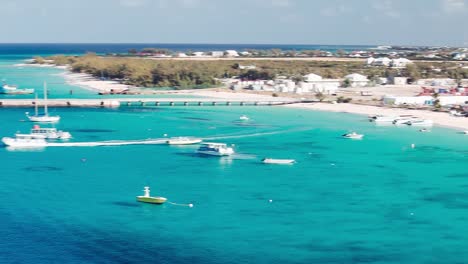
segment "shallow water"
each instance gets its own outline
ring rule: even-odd
[[[63,121],[56,126],[73,132],[74,141],[129,140],[187,135],[208,138],[234,145],[239,155],[232,158],[203,157],[195,154],[196,146],[173,147],[164,145],[67,148],[54,148],[26,151],[0,150],[0,159],[4,160],[0,182],[0,194],[6,199],[0,205],[0,234],[8,239],[0,240],[0,261],[5,262],[128,263],[147,261],[169,263],[274,263],[278,262],[289,263],[428,263],[444,259],[448,264],[467,259],[466,248],[468,196],[464,193],[468,183],[466,164],[468,160],[467,137],[450,130],[434,128],[431,133],[421,133],[412,128],[376,127],[360,116],[269,107],[219,107],[125,108],[118,110],[84,109],[58,109]],[[21,110],[3,109],[0,113],[3,119],[2,135],[10,135],[18,130],[26,131],[31,124],[19,121],[24,117]],[[158,206],[136,203],[135,199],[146,185],[152,186],[153,194],[165,196],[172,202],[184,204],[193,203],[193,208],[168,204]],[[259,161],[264,157],[297,159],[297,164],[290,166],[263,165]],[[350,128],[366,135],[363,140],[347,140],[339,137]],[[251,119],[248,126],[239,126],[238,117],[246,113]]]

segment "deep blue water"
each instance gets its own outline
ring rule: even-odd
[[[376,46],[354,45],[285,45],[251,44],[170,44],[162,43],[132,44],[127,44],[0,44],[0,55],[7,55],[12,57],[17,56],[29,55],[75,54],[82,54],[87,52],[106,53],[125,53],[130,49],[139,49],[153,47],[169,49],[175,51],[208,51],[234,49],[240,51],[250,49],[255,49],[264,50],[276,48],[284,50],[307,50],[318,49],[326,51],[335,51],[341,49],[348,51],[368,49]]]

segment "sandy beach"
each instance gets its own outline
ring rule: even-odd
[[[425,110],[412,110],[408,109],[392,108],[373,106],[366,105],[348,104],[315,103],[311,104],[298,104],[288,105],[285,107],[299,108],[313,110],[335,112],[339,112],[366,115],[377,115],[375,114],[395,116],[410,114],[421,118],[433,120],[436,125],[447,127],[463,131],[468,130],[468,118],[462,117],[455,117],[443,112],[436,112]]]

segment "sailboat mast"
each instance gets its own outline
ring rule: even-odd
[[[47,116],[48,114],[47,98],[47,84],[44,80],[44,115]]]
[[[35,97],[35,116],[38,116],[38,96],[36,92]]]

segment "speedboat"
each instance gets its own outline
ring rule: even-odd
[[[31,116],[30,117],[29,112],[25,112],[28,119],[32,122],[52,123],[58,122],[60,120],[60,116],[51,116],[48,114],[47,97],[47,87],[45,82],[44,85],[44,113],[39,115],[38,111],[38,107],[37,96],[36,94],[35,109],[35,115]]]
[[[396,125],[404,125],[409,124],[407,123],[417,119],[416,117],[404,117],[402,118],[398,118],[393,121],[393,124]]]
[[[63,140],[72,138],[71,133],[60,130],[55,129],[57,128],[42,128],[38,125],[34,125],[30,132],[30,136],[34,138],[55,139],[61,139]]]
[[[433,121],[429,119],[413,119],[415,120],[411,120],[406,123],[407,125],[416,126],[431,126],[433,125]]]
[[[48,144],[47,143],[44,138],[39,138],[31,137],[31,135],[25,134],[16,134],[16,138],[6,137],[2,138],[2,142],[7,146],[21,148],[25,148],[44,147]]]
[[[159,196],[154,197],[150,196],[150,187],[146,186],[143,191],[144,191],[144,195],[142,196],[137,196],[136,198],[138,202],[150,203],[155,204],[162,204],[166,202],[167,200],[166,198],[162,197],[157,197]]]
[[[276,159],[268,158],[264,158],[262,161],[263,163],[268,164],[294,164],[295,162],[295,160],[293,159]]]
[[[166,141],[167,144],[172,145],[182,145],[197,144],[201,142],[202,142],[202,140],[198,138],[184,137],[172,137]]]
[[[344,138],[351,139],[361,139],[365,136],[362,134],[357,134],[356,132],[353,132],[349,133],[342,135]]]
[[[227,144],[221,143],[203,143],[197,151],[197,153],[201,154],[219,156],[228,156],[234,154],[234,151],[232,147],[228,147]]]
[[[431,131],[425,128],[423,128],[418,131],[420,132],[429,132]]]
[[[463,134],[468,135],[468,130],[466,130],[462,132]]]
[[[239,118],[239,120],[244,121],[248,121],[249,119],[249,117],[245,115],[241,115]]]

